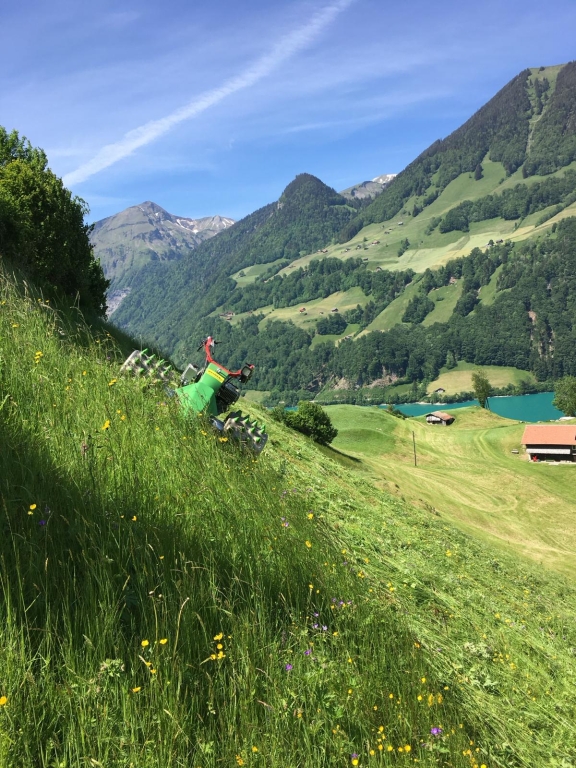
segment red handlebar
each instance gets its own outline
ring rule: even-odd
[[[231,371],[221,364],[214,360],[212,356],[212,349],[217,342],[209,335],[202,343],[205,352],[207,363],[212,363],[218,366],[228,374],[233,377],[238,378],[242,375],[242,369],[235,371]],[[249,369],[254,369],[254,365],[248,365]]]

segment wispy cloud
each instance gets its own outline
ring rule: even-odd
[[[73,171],[65,175],[63,181],[68,186],[79,183],[130,155],[139,148],[145,146],[169,131],[178,124],[195,117],[238,91],[248,88],[270,74],[283,63],[311,44],[324,29],[341,13],[356,0],[336,0],[320,10],[305,24],[280,39],[273,49],[250,66],[240,74],[227,80],[220,86],[204,93],[184,106],[163,118],[149,122],[126,133],[122,139],[117,142],[104,146],[93,158]]]

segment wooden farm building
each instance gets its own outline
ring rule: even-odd
[[[522,441],[531,460],[536,461],[567,461],[572,462],[576,461],[576,425],[526,425]]]
[[[432,424],[440,424],[446,426],[452,424],[455,420],[453,416],[445,412],[440,411],[436,411],[430,413],[426,415],[426,419],[427,423]]]

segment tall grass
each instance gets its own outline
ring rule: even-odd
[[[554,694],[538,722],[522,688],[517,695],[517,719],[503,725],[497,719],[515,710],[489,698],[516,696],[499,680],[495,696],[479,671],[478,698],[467,674],[440,658],[439,642],[462,655],[463,636],[442,631],[449,619],[444,600],[426,580],[427,544],[423,535],[419,562],[406,583],[393,586],[389,578],[402,559],[390,556],[398,540],[362,524],[360,516],[397,519],[399,531],[410,512],[381,495],[358,511],[357,482],[303,439],[275,426],[267,450],[257,461],[214,436],[201,418],[185,421],[169,393],[117,375],[120,361],[114,339],[104,331],[95,339],[74,311],[55,311],[29,288],[2,276],[0,287],[0,767],[66,768],[92,766],[111,768],[246,766],[441,765],[452,766],[573,765],[575,741],[570,742],[574,697],[564,699],[567,712],[557,710],[569,681],[550,681]],[[473,648],[480,669],[486,656],[498,658],[497,641],[490,640]],[[526,655],[549,664],[548,652],[528,642]],[[555,671],[566,675],[566,648]]]

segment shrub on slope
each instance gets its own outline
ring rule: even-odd
[[[108,285],[99,263],[95,261],[88,237],[90,227],[83,222],[88,209],[84,201],[71,195],[62,182],[47,166],[47,158],[42,150],[34,148],[14,131],[10,133],[0,126],[0,257],[8,257],[34,281],[46,289],[57,291],[74,299],[78,296],[84,308],[102,316],[106,309],[105,293]]]

